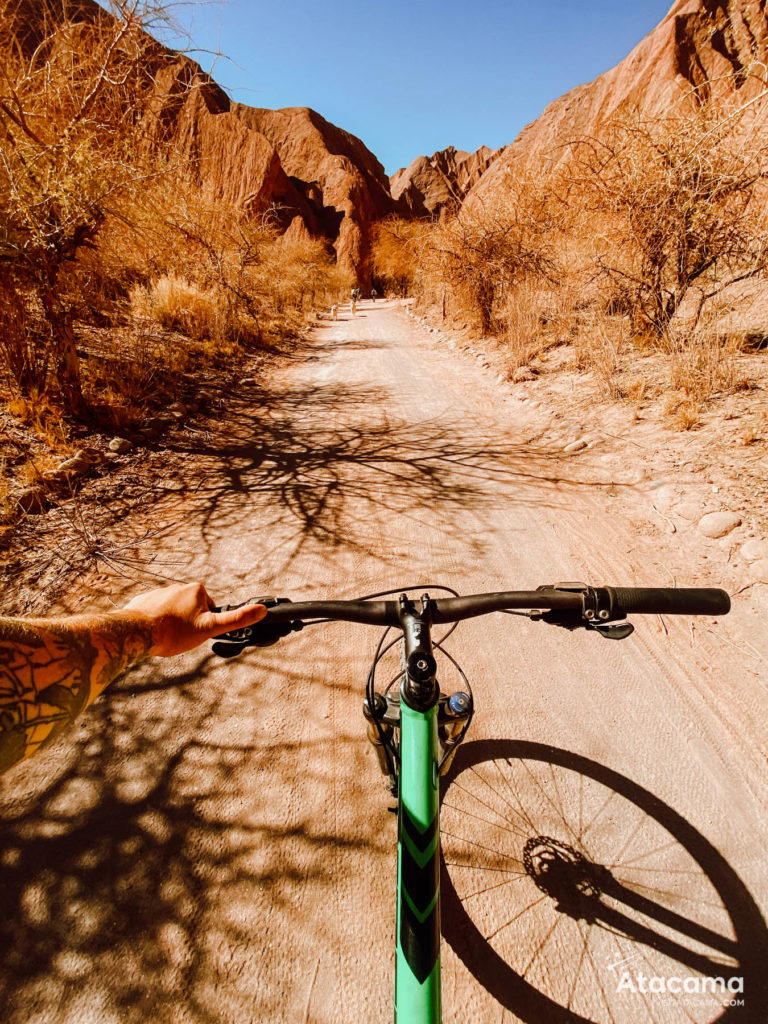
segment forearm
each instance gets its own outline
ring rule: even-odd
[[[249,627],[265,617],[266,607],[256,603],[218,612],[202,584],[177,584],[138,595],[123,609],[109,614],[75,616],[58,619],[12,619],[0,617],[0,774],[27,757],[60,734],[121,672],[148,656],[171,657],[183,653],[224,632]]]
[[[123,611],[97,616],[77,616],[48,620],[0,618],[0,772],[5,771],[55,738],[123,671],[149,654],[153,645],[152,621],[143,615]]]

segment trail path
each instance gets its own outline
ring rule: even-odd
[[[395,824],[384,785],[364,736],[361,705],[365,672],[377,638],[363,626],[309,629],[271,649],[223,664],[204,651],[128,675],[85,717],[72,738],[3,781],[0,865],[2,891],[0,999],[6,1024],[145,1024],[326,1024],[391,1020]],[[620,644],[501,616],[462,625],[449,644],[473,684],[477,712],[461,771],[445,797],[444,1018],[447,1022],[527,1021],[710,1022],[722,1013],[715,996],[617,992],[621,959],[649,975],[701,977],[723,963],[749,975],[754,1000],[739,1019],[763,1021],[768,1011],[755,1001],[755,958],[764,959],[768,826],[765,631],[747,594],[727,620],[690,623],[637,618],[635,636]],[[356,318],[324,322],[296,361],[280,370],[258,402],[230,410],[235,426],[204,444],[196,501],[165,552],[176,576],[205,579],[212,593],[235,600],[267,593],[296,597],[353,596],[405,584],[444,583],[464,592],[536,586],[571,579],[627,585],[668,585],[671,558],[680,584],[718,585],[717,571],[651,528],[642,517],[616,513],[598,449],[572,458],[536,442],[536,411],[505,397],[498,383],[475,362],[440,345],[393,303],[363,304]],[[559,911],[523,870],[524,843],[547,836],[609,870],[599,885],[612,910],[595,919]],[[632,508],[632,489],[626,487],[621,509]]]

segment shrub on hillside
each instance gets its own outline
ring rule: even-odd
[[[582,213],[582,229],[596,234],[594,272],[608,283],[612,296],[609,312],[628,312],[638,332],[649,328],[662,337],[695,288],[698,304],[693,324],[708,302],[735,282],[756,276],[768,268],[768,225],[765,206],[768,151],[763,124],[768,108],[764,92],[758,101],[725,108],[712,101],[702,103],[694,113],[651,118],[636,111],[607,125],[598,137],[580,140],[574,147],[574,160],[566,165],[564,194]]]

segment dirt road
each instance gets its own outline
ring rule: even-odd
[[[216,662],[206,650],[171,663],[154,663],[120,681],[55,749],[13,773],[2,785],[0,1006],[6,1024],[256,1024],[391,1021],[395,824],[382,777],[364,737],[361,704],[365,671],[377,637],[364,627],[314,627],[235,663]],[[765,761],[766,633],[754,588],[736,600],[734,614],[716,622],[637,619],[634,637],[619,643],[501,616],[462,625],[449,644],[473,684],[477,717],[444,800],[444,1019],[449,1022],[525,1021],[710,1022],[732,1013],[749,1022],[768,1019],[762,975],[766,949],[768,774]],[[536,411],[515,401],[478,363],[448,350],[392,303],[364,304],[355,319],[327,320],[266,391],[227,411],[236,428],[210,435],[196,459],[196,500],[163,555],[179,578],[204,578],[215,596],[354,596],[405,585],[442,583],[464,592],[537,586],[569,578],[623,585],[667,585],[673,560],[678,584],[718,585],[717,565],[648,526],[633,489],[606,476],[599,447],[573,457],[537,442]],[[579,899],[553,898],[530,869],[544,848],[579,886]],[[730,988],[702,991],[709,976],[721,976]],[[444,689],[460,685],[446,666]]]

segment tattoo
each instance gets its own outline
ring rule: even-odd
[[[20,620],[0,618],[0,772],[4,772],[54,739],[124,670],[147,654],[152,644],[150,623],[138,617],[105,615],[51,620]]]

